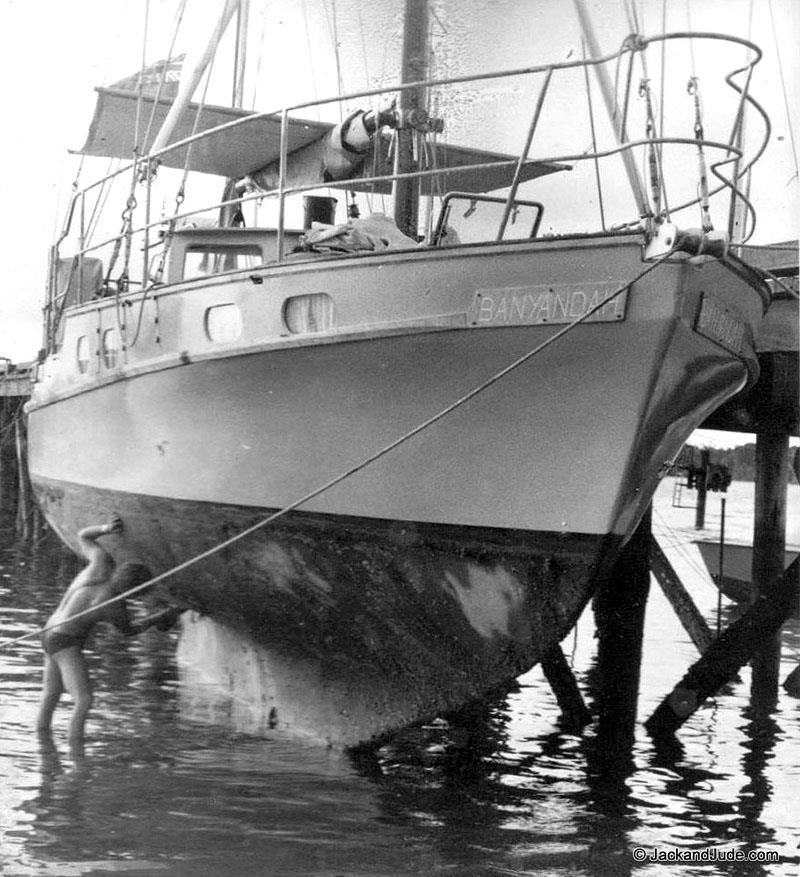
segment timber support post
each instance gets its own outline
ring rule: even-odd
[[[701,655],[709,648],[713,638],[710,628],[666,556],[653,535],[650,546],[650,562],[652,571],[682,625]]]
[[[706,448],[701,450],[701,462],[699,474],[697,474],[697,498],[695,524],[695,530],[703,530],[705,526],[705,516],[707,493],[708,477],[710,461],[710,450]]]
[[[646,722],[645,727],[653,738],[661,738],[674,734],[708,697],[712,695],[722,686],[733,679],[743,665],[753,658],[763,645],[764,638],[777,632],[792,612],[800,591],[798,584],[798,571],[800,559],[796,559],[781,577],[778,585],[769,597],[761,596],[754,605],[715,640],[703,656],[694,664]]]
[[[575,731],[580,730],[591,722],[592,718],[591,713],[585,704],[574,676],[559,645],[555,645],[545,656],[541,662],[543,672],[556,698],[562,713],[562,723],[566,729]]]
[[[758,597],[771,601],[779,599],[784,567],[787,502],[787,478],[789,463],[789,435],[784,429],[777,428],[757,433],[756,444],[755,501],[752,570],[752,580]],[[781,646],[779,629],[765,633],[762,645],[752,662],[751,699],[754,705],[770,710],[776,705],[778,696]]]
[[[18,474],[18,491],[16,529],[17,535],[25,541],[29,539],[29,506],[27,469],[25,455],[25,441],[22,433],[21,418],[21,413],[18,413],[14,422],[15,434],[16,459]]]
[[[649,507],[632,537],[622,551],[611,573],[602,585],[595,599],[594,606],[598,637],[597,677],[598,751],[623,755],[634,743],[640,675],[645,612],[650,583],[651,511]]]
[[[27,464],[27,440],[24,404],[30,396],[32,363],[15,365],[5,357],[0,356],[0,360],[5,360],[5,366],[0,372],[0,526],[14,531],[18,537],[28,539],[31,535],[31,521],[36,525],[38,510],[34,503]]]

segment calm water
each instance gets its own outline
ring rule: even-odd
[[[749,708],[749,670],[683,727],[676,751],[657,751],[640,727],[632,753],[598,751],[594,727],[578,737],[559,730],[557,708],[538,668],[521,679],[515,690],[450,721],[404,733],[379,750],[352,756],[274,739],[257,739],[195,723],[181,711],[172,634],[150,633],[131,644],[110,633],[97,639],[91,659],[97,691],[85,759],[71,760],[64,741],[66,706],[57,712],[54,751],[41,751],[32,730],[40,683],[41,653],[35,640],[0,653],[0,814],[2,874],[11,875],[245,875],[370,875],[656,875],[665,874],[800,875],[800,702],[782,693],[776,712],[761,717]],[[75,570],[74,562],[57,549],[42,546],[31,555],[8,548],[0,554],[0,637],[11,638],[41,625]],[[697,656],[655,584],[650,594],[639,717],[646,718]],[[653,526],[713,627],[716,622],[716,593],[690,540],[695,512],[672,507],[672,481],[659,489]],[[781,864],[719,862],[700,866],[635,861],[634,848],[777,850]],[[594,656],[593,625],[589,613],[563,645],[587,694]],[[727,531],[733,538],[750,539],[753,485],[734,483],[728,495]],[[800,622],[793,620],[785,628],[783,678],[800,660]],[[790,541],[800,544],[800,487],[790,486]],[[719,498],[709,497],[707,524],[712,534],[719,524]]]

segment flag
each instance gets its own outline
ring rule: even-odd
[[[143,96],[155,97],[163,76],[163,85],[161,86],[160,97],[167,100],[173,100],[177,94],[181,74],[181,70],[185,55],[181,55],[174,58],[159,61],[145,68],[141,71],[112,84],[110,88],[138,93],[141,86]]]

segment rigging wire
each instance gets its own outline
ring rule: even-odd
[[[139,303],[138,314],[134,336],[130,343],[125,342],[128,349],[137,343],[141,330],[145,305],[148,299],[150,291],[156,283],[160,283],[172,235],[174,231],[176,219],[173,217],[163,238],[161,255],[155,275],[157,281],[151,282],[149,264],[143,266],[143,293]],[[198,104],[193,124],[191,136],[195,134],[199,126],[199,121],[204,109],[214,66],[215,57],[212,58],[205,75],[205,82],[201,98]],[[187,148],[182,175],[176,198],[176,214],[185,197],[185,188],[188,177],[193,141]],[[125,327],[121,326],[119,317],[120,303],[119,298],[120,290],[118,289],[115,299],[117,315],[117,321],[122,336]]]
[[[592,143],[592,151],[594,155],[594,167],[602,231],[606,231],[606,223],[603,193],[598,154],[596,131],[589,73],[588,64],[584,64],[583,68],[589,115],[590,128]],[[582,38],[581,43],[583,60],[586,60],[586,47],[585,42]]]
[[[329,31],[329,35],[334,49],[338,94],[340,98],[344,92],[344,86],[342,72],[339,41],[336,7],[336,0],[330,0],[331,4],[331,13],[328,9],[327,0],[323,0],[323,7],[325,11]],[[344,119],[342,103],[338,102],[340,122]]]
[[[666,72],[666,41],[662,40],[660,48],[661,52],[661,62],[659,92],[659,133],[662,137],[665,127],[665,94]],[[667,5],[667,0],[662,0],[661,31],[662,36],[667,33],[666,26],[667,16],[666,11]],[[665,204],[667,203],[666,194],[666,181],[664,187],[664,194]]]
[[[666,184],[666,176],[663,170],[663,144],[650,144],[647,152],[649,158],[643,160],[643,179],[650,178],[653,204],[653,212],[656,219],[663,217],[668,220],[670,215]],[[664,74],[662,70],[660,87],[659,121],[657,125],[653,105],[654,101],[652,90],[649,85],[650,81],[646,52],[642,50],[639,54],[643,75],[643,82],[640,86],[640,96],[642,96],[642,87],[646,92],[646,127],[649,131],[649,136],[655,138],[663,137]],[[644,13],[638,14],[635,0],[628,0],[631,9],[630,17],[635,33],[642,34],[644,27]],[[665,42],[661,41],[662,67],[663,69],[664,60]],[[667,31],[662,21],[662,35]]]
[[[798,177],[798,160],[793,121],[792,117],[793,115],[789,105],[788,94],[783,65],[777,35],[777,29],[772,2],[772,0],[768,0],[772,29],[773,38],[775,45],[775,49],[782,89],[787,125],[789,133],[791,148],[794,161],[795,171],[794,177],[788,181],[790,182]]]
[[[356,10],[358,19],[359,31],[361,39],[362,56],[365,82],[368,88],[370,85],[370,79],[368,59],[367,48],[365,36],[365,30],[362,17],[362,3],[356,3]]]
[[[688,80],[687,91],[693,100],[694,112],[694,133],[697,144],[699,202],[702,228],[705,233],[713,230],[713,224],[710,215],[710,203],[709,198],[708,175],[703,144],[705,139],[703,121],[702,105],[700,96],[699,81],[697,77],[693,76]]]
[[[107,202],[113,187],[113,181],[116,171],[112,172],[114,165],[118,169],[121,163],[121,159],[115,158],[110,158],[105,171],[104,178],[99,191],[87,225],[85,246],[90,246],[98,225],[100,217],[103,213]]]
[[[146,59],[149,23],[150,7],[150,0],[145,0],[144,21],[142,43],[141,68],[138,75],[136,112],[134,128],[134,155],[138,155],[141,146],[140,139],[140,131],[143,100],[144,78],[144,72],[146,64]]]
[[[187,0],[181,0],[178,8],[176,12],[172,35],[155,94],[153,104],[142,144],[146,145],[149,141],[164,84],[166,80],[167,71],[172,58],[178,34],[183,18],[185,10],[187,4]]]
[[[690,35],[689,41],[691,76],[696,79],[696,65],[694,49],[694,40]],[[691,11],[690,6],[691,0],[686,0],[685,5],[687,24],[687,29],[689,33],[693,32],[691,17]]]
[[[141,329],[145,304],[152,288],[161,282],[166,259],[176,222],[176,216],[173,216],[164,235],[161,254],[155,274],[155,279],[152,283],[149,274],[149,265],[145,265],[145,283],[142,297],[139,304],[139,310],[134,337],[129,346],[134,346],[138,339]],[[205,107],[207,94],[213,71],[215,57],[212,57],[205,75],[205,82],[201,98],[198,104],[193,124],[191,136],[195,134],[199,126],[199,121]],[[185,197],[185,189],[189,171],[189,165],[194,142],[191,142],[187,147],[182,174],[176,197],[176,215],[180,209]]]
[[[661,529],[656,535],[661,543],[663,539],[664,545],[681,558],[685,565],[694,571],[704,584],[713,588],[717,589],[708,571],[703,565],[690,551],[688,546],[692,543],[692,539],[682,539],[680,534],[668,523],[661,512],[654,508],[653,513],[656,521]]]
[[[254,78],[253,90],[251,106],[251,110],[255,111],[260,80],[260,76],[266,30],[267,14],[267,6],[270,0],[264,0],[262,8],[262,23],[259,44],[259,50]],[[310,64],[312,75],[312,83],[314,87],[314,93],[316,98],[316,86],[314,80],[313,60]],[[305,16],[305,0],[303,0],[303,10]],[[309,39],[308,30],[306,27],[306,38]]]
[[[555,332],[542,342],[444,408],[374,453],[283,508],[218,544],[155,576],[147,581],[58,623],[0,643],[1,650],[99,610],[110,605],[126,599],[157,584],[214,555],[281,518],[374,463],[467,403],[548,348],[664,263],[672,253],[669,251],[656,259],[582,315]]]

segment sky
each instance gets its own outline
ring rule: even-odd
[[[93,88],[135,73],[143,58],[148,64],[167,56],[176,3],[171,0],[149,0],[148,39],[143,57],[144,0],[0,0],[0,76],[6,125],[0,145],[4,279],[0,308],[0,355],[20,362],[34,357],[40,345],[40,311],[44,296],[48,248],[59,225],[79,159],[67,153],[83,144],[94,107]],[[251,0],[250,88],[246,101],[261,110],[275,110],[285,102],[336,94],[338,77],[345,91],[394,81],[400,49],[401,0],[373,0],[370,6],[351,0]],[[785,106],[798,107],[800,2],[788,0],[636,0],[642,33],[659,32],[663,13],[669,30],[717,30],[752,38],[766,53],[750,88],[770,114],[773,130],[769,148],[754,172],[751,193],[759,211],[758,242],[797,238],[800,214],[795,144],[799,137]],[[563,0],[434,0],[432,21],[436,74],[455,75],[489,67],[506,68],[564,60],[580,52],[580,38],[571,2]],[[524,138],[533,92],[524,84],[503,89],[443,89],[439,108],[454,139],[501,149]],[[668,70],[664,117],[691,127],[691,106],[685,92],[687,72],[702,70],[705,120],[709,130],[731,102],[724,89],[714,93],[704,65],[737,66],[745,56],[692,42],[691,54]],[[550,115],[544,114],[531,154],[548,155],[587,121],[574,96],[583,84],[565,77],[560,91],[551,85]],[[631,28],[623,0],[590,0],[603,52],[616,49]],[[573,218],[573,198],[565,190],[561,174],[539,183],[534,193],[547,203],[554,231]],[[210,0],[189,0],[185,22],[173,54],[192,50],[218,5]],[[636,216],[625,184],[613,188],[606,205],[612,220]],[[696,186],[693,154],[676,156],[675,176],[692,190]],[[588,161],[569,181],[581,192],[592,189]],[[208,98],[213,102],[226,103],[227,83]],[[748,126],[748,139],[759,140],[759,122]],[[118,224],[122,203],[112,208],[112,225]],[[631,111],[632,124],[644,105],[640,101]],[[724,122],[713,131],[726,140]],[[220,68],[230,64],[223,51]]]

